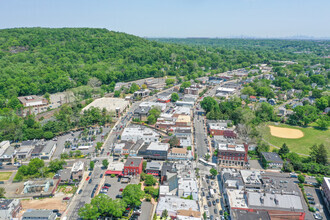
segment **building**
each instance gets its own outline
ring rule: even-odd
[[[36,145],[33,150],[31,154],[31,158],[40,158],[41,152],[43,151],[44,147],[44,145]]]
[[[9,163],[7,162],[13,163],[14,159],[16,155],[16,151],[14,146],[11,146],[7,148],[2,154],[1,156],[0,154],[0,162],[5,162]]]
[[[198,187],[197,182],[195,178],[180,178],[178,181],[178,196],[181,197],[185,197],[192,196],[193,200],[198,201]]]
[[[116,114],[117,117],[121,117],[119,116],[126,110],[129,105],[129,101],[128,101],[124,99],[116,98],[103,97],[98,99],[97,99],[82,109],[82,113],[83,112],[91,108],[91,107],[100,108],[101,110],[105,108],[108,112],[112,112]]]
[[[216,96],[218,97],[222,97],[227,98],[231,95],[235,93],[236,89],[234,88],[228,88],[221,87],[217,88],[216,92]]]
[[[26,146],[22,146],[24,147],[20,147],[18,151],[16,153],[16,157],[19,159],[25,159],[30,157],[32,152],[34,148],[35,147]]]
[[[162,169],[162,164],[159,162],[148,162],[146,168],[146,174],[150,174],[155,176],[159,176],[160,178]]]
[[[147,121],[147,120],[149,113],[149,112],[151,108],[148,106],[144,106],[142,107],[140,106],[136,109],[135,110],[133,116],[135,119],[139,119],[141,121]]]
[[[242,190],[244,187],[244,185],[241,174],[236,169],[230,168],[223,168],[221,172],[220,173],[221,177],[220,182],[221,180],[220,189],[223,193],[225,190],[226,189],[235,189]]]
[[[272,169],[281,169],[283,166],[283,161],[280,157],[276,152],[261,152],[262,156],[261,160],[264,167]]]
[[[82,161],[78,161],[74,163],[72,168],[71,170],[72,180],[81,180],[83,176],[84,170],[84,162]]]
[[[16,199],[0,199],[0,219],[5,220],[10,220],[16,218],[18,213],[19,213],[22,208],[22,206],[20,200]]]
[[[330,211],[330,178],[326,177],[325,176],[322,184],[322,192],[323,198],[327,208],[328,208],[329,213]]]
[[[243,167],[248,166],[247,151],[247,146],[237,144],[225,143],[219,143],[217,147],[218,151],[218,160],[220,165],[225,166],[239,166]]]
[[[261,189],[262,186],[261,175],[260,171],[256,170],[257,171],[249,170],[240,170],[240,171],[245,188],[256,189]]]
[[[176,121],[175,120],[175,125],[178,127],[183,126],[183,127],[187,126],[191,126],[191,117],[188,115],[179,115]]]
[[[40,159],[44,159],[48,160],[51,159],[52,156],[56,149],[57,145],[58,144],[54,141],[48,141],[44,147],[43,148],[40,154]]]
[[[177,105],[175,106],[182,106],[192,108],[193,107],[195,103],[193,102],[179,101],[178,100],[175,104]]]
[[[267,98],[260,98],[259,101],[259,103],[266,102],[267,102]]]
[[[257,100],[256,96],[250,96],[249,98],[251,102],[256,102]]]
[[[163,93],[161,94],[160,94],[156,97],[158,97],[157,101],[163,103],[167,103],[171,101],[171,93]]]
[[[170,146],[168,143],[152,142],[148,145],[145,145],[140,149],[138,154],[139,156],[143,156],[143,158],[147,159],[162,160],[166,160],[167,158],[168,151],[170,147]]]
[[[134,92],[133,97],[136,98],[144,98],[150,95],[150,90],[146,89],[145,90],[141,90]]]
[[[22,219],[23,220],[55,220],[57,216],[52,210],[43,210],[31,209],[33,210],[28,210],[23,214]]]
[[[65,184],[70,183],[72,179],[71,178],[71,169],[63,169],[59,171],[58,170],[58,174],[56,176],[60,178],[60,184]]]
[[[183,98],[183,101],[188,102],[196,102],[197,98],[198,100],[198,95],[185,94]]]
[[[24,107],[38,107],[47,105],[48,103],[47,99],[42,98],[35,95],[31,95],[29,96],[24,96],[18,97],[19,100]]]
[[[126,127],[122,133],[121,138],[121,140],[126,141],[132,141],[136,142],[140,139],[144,139],[142,140],[147,143],[154,142],[159,141],[157,140],[161,137],[160,136],[158,133],[151,129],[143,126],[134,126],[130,127]]]
[[[114,146],[113,152],[114,156],[127,155],[129,155],[130,151],[130,150],[134,144],[134,141],[122,141],[119,143],[115,143],[115,148]]]
[[[176,148],[174,147],[170,149],[168,154],[167,157],[168,160],[191,160],[193,159],[192,152],[187,150],[186,148]]]
[[[168,216],[174,219],[179,215],[177,214],[183,211],[181,210],[188,210],[192,211],[199,212],[199,207],[197,201],[193,200],[190,200],[182,199],[176,196],[163,196],[165,197],[160,197],[156,208],[156,214],[157,216],[161,216],[164,210],[167,210],[168,214]]]
[[[158,108],[163,112],[164,110],[165,112],[166,107],[166,103],[154,102],[143,102],[138,106],[143,107]]]
[[[143,158],[141,157],[128,157],[124,165],[124,172],[123,170],[124,175],[137,175],[141,173],[142,172],[143,164]]]
[[[10,142],[8,141],[2,141],[0,144],[0,156],[2,156],[8,148],[10,146]]]

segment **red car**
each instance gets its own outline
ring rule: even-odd
[[[109,189],[109,187],[105,186],[103,186],[102,189]]]
[[[122,188],[118,191],[122,192],[123,190],[123,188]]]
[[[109,155],[111,153],[109,152],[106,154]]]
[[[88,176],[86,179],[86,181],[88,181],[90,177]]]
[[[68,197],[64,197],[63,200],[70,200],[70,198]]]

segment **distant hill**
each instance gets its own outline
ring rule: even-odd
[[[255,63],[266,62],[270,59],[285,59],[298,56],[299,55],[275,55],[270,51],[256,51],[249,49],[228,47],[224,45],[217,45],[213,48],[195,47],[191,44],[185,45],[168,42],[158,42],[123,33],[114,32],[104,29],[82,28],[61,28],[57,29],[45,28],[17,28],[0,30],[0,101],[13,97],[23,95],[53,93],[87,84],[90,77],[96,77],[104,84],[109,84],[113,81],[129,81],[153,76],[157,77],[165,75],[181,75],[186,76],[190,79],[200,76],[211,70],[219,72],[248,66]]]

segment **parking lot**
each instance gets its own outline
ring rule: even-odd
[[[316,212],[316,213],[320,213],[324,220],[325,219],[330,219],[330,216],[328,211],[325,205],[319,188],[309,187],[305,187],[305,193],[306,193],[308,198],[313,198],[315,203],[316,204],[310,204],[311,207],[315,207],[317,211]]]
[[[112,177],[107,175],[106,177],[105,175],[105,183],[107,183],[111,184],[111,186],[108,190],[107,194],[110,198],[115,199],[117,195],[121,195],[120,189],[124,189],[128,184],[137,184],[139,183],[139,179],[135,178],[131,179],[132,180],[128,183],[123,183],[120,181],[117,180],[120,178],[116,177],[112,178]]]

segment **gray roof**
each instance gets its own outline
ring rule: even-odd
[[[261,210],[255,211],[251,211],[240,209],[231,209],[232,214],[234,218],[234,219],[243,220],[271,220],[271,219],[267,211]]]
[[[146,169],[161,170],[162,166],[161,163],[157,162],[148,162],[146,168]]]
[[[13,199],[0,199],[0,210],[5,210],[9,209],[9,205],[13,202]]]
[[[28,219],[54,219],[56,218],[56,214],[51,210],[27,210],[23,215],[23,220]]]
[[[45,146],[42,151],[44,153],[49,154],[52,149],[54,146],[55,143],[56,145],[56,142],[51,140],[52,141],[47,142]]]
[[[131,157],[127,158],[127,161],[126,161],[124,166],[127,167],[125,166],[130,167],[138,167],[143,160],[143,158],[141,157]]]
[[[276,152],[262,152],[263,157],[264,157],[267,162],[272,162],[283,163],[283,161],[280,157]]]
[[[148,114],[149,110],[150,112],[151,107],[147,106],[139,106],[134,112],[134,114]]]
[[[61,180],[66,181],[71,179],[71,169],[64,169],[60,171],[59,172],[61,179]]]

